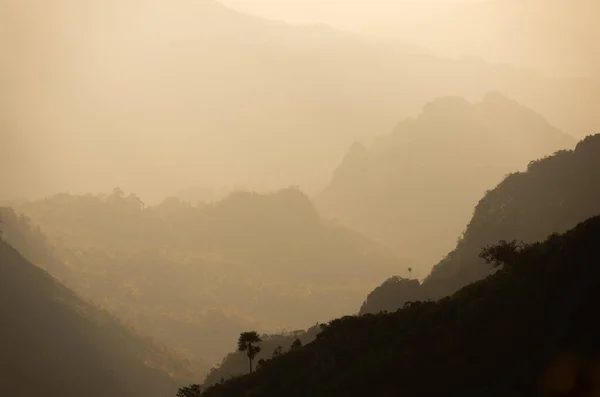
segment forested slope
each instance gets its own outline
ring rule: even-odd
[[[556,359],[569,352],[576,357],[574,372],[582,371],[599,350],[597,335],[599,328],[593,314],[600,300],[600,218],[596,217],[585,222],[563,235],[554,235],[544,242],[523,246],[500,245],[488,251],[488,259],[500,262],[496,274],[462,289],[452,296],[436,302],[415,302],[394,313],[341,318],[328,324],[314,342],[298,350],[266,362],[255,374],[236,378],[208,389],[204,395],[208,397],[271,396],[404,396],[440,395],[445,396],[530,396],[552,385],[554,378],[546,376]],[[591,386],[584,371],[580,376],[567,375],[567,388]]]
[[[401,284],[387,282],[373,291],[362,306],[360,313],[375,313],[381,310],[393,311],[403,306],[405,302],[423,299],[436,299],[452,293],[471,282],[481,279],[490,273],[490,268],[477,256],[481,247],[502,240],[532,242],[538,241],[553,233],[565,231],[588,218],[600,214],[600,135],[592,135],[579,142],[574,150],[559,151],[553,155],[530,163],[526,171],[510,174],[496,187],[485,194],[476,207],[472,218],[455,249],[436,265],[419,288],[411,288],[410,292]]]

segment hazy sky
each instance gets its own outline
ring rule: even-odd
[[[266,190],[297,184],[312,194],[322,190],[349,147],[356,140],[368,143],[376,136],[389,132],[397,121],[417,115],[424,104],[440,95],[461,95],[475,101],[488,90],[499,90],[548,117],[554,124],[575,136],[589,131],[586,106],[593,107],[594,91],[584,95],[588,86],[558,89],[530,74],[516,78],[514,73],[491,68],[483,74],[469,72],[476,66],[451,63],[467,54],[481,59],[563,75],[597,76],[593,37],[597,37],[595,0],[543,2],[536,0],[480,2],[441,0],[222,0],[231,7],[287,22],[322,23],[369,32],[369,36],[312,27],[292,27],[238,14],[216,3],[194,0],[0,0],[0,102],[4,102],[0,115],[0,165],[7,187],[0,187],[0,196],[38,196],[60,191],[109,191],[116,186],[158,199],[183,189],[206,185],[218,188],[245,187]],[[575,98],[579,106],[563,106],[547,98]],[[413,57],[415,49],[447,60]],[[374,34],[395,36],[389,41]],[[577,113],[577,117],[566,117],[566,111]],[[21,172],[12,171],[18,163]]]
[[[285,21],[289,23],[323,23],[331,25],[337,28],[350,29],[360,29],[364,26],[383,20],[387,20],[399,14],[406,13],[406,7],[419,7],[425,3],[430,7],[435,7],[435,3],[442,4],[461,3],[489,1],[490,0],[221,0],[225,4],[236,9],[264,17]]]
[[[233,1],[246,2],[256,2],[289,3],[320,3],[324,2],[353,3],[363,3],[368,4],[379,3],[418,2],[422,2],[427,1],[432,2],[447,1],[445,2],[468,1],[490,1],[488,0],[371,0],[307,0],[235,0]],[[226,0],[225,3],[230,1]]]

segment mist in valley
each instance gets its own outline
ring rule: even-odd
[[[593,0],[407,0],[385,1],[315,0],[0,0],[0,271],[0,319],[8,324],[0,338],[29,348],[0,350],[0,395],[76,396],[91,388],[96,395],[135,396],[199,396],[242,396],[248,388],[264,395],[360,395],[373,386],[351,386],[360,378],[368,382],[383,377],[374,396],[396,389],[385,373],[396,365],[381,343],[399,336],[395,347],[407,357],[435,354],[435,367],[414,365],[415,382],[430,368],[443,386],[450,371],[444,360],[472,329],[471,318],[493,317],[479,335],[491,335],[492,324],[503,319],[517,329],[529,316],[516,313],[509,320],[495,302],[501,289],[514,287],[515,296],[526,296],[528,275],[510,273],[511,263],[551,263],[559,269],[564,252],[583,252],[581,262],[593,261],[594,222],[567,232],[600,212],[598,201],[600,99],[599,4]],[[412,335],[432,335],[446,327],[451,337],[431,353],[427,337],[407,344]],[[480,390],[515,390],[484,377],[462,382]],[[531,283],[542,296],[531,304],[554,301],[556,289]],[[357,342],[366,349],[344,359],[345,349]],[[582,267],[574,277],[573,283],[596,277]],[[42,361],[30,366],[35,350],[47,351]],[[534,244],[558,233],[565,233],[544,245]],[[406,383],[405,394],[425,391]],[[442,314],[459,313],[457,323]]]

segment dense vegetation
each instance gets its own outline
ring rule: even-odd
[[[315,200],[317,208],[327,216],[336,217],[351,227],[381,241],[411,259],[417,277],[424,277],[431,264],[437,262],[454,246],[457,237],[467,223],[474,207],[485,190],[499,182],[507,174],[524,168],[529,161],[575,145],[576,141],[551,125],[541,116],[498,93],[488,93],[482,101],[475,103],[456,97],[439,98],[427,104],[419,116],[399,122],[391,134],[377,137],[369,148],[355,144],[335,173],[329,186]]]
[[[22,217],[22,224],[30,224],[21,235],[50,247],[52,255],[38,253],[29,259],[42,266],[79,294],[96,302],[139,330],[161,342],[177,348],[190,359],[199,358],[210,364],[216,363],[232,350],[231,343],[243,330],[254,329],[264,332],[303,328],[319,320],[326,321],[354,310],[378,281],[400,268],[399,260],[366,238],[349,230],[321,220],[308,199],[296,189],[292,188],[267,195],[238,192],[217,203],[193,205],[171,198],[156,206],[147,208],[135,195],[126,195],[118,189],[106,196],[77,196],[62,194],[37,202],[27,203],[17,208],[31,218]],[[17,237],[6,234],[9,241]]]
[[[501,240],[538,241],[555,232],[563,232],[590,217],[600,214],[600,135],[593,135],[582,140],[573,151],[563,150],[553,155],[530,163],[526,171],[510,174],[495,189],[488,191],[478,204],[467,228],[455,249],[436,265],[420,287],[388,281],[373,291],[362,306],[360,313],[375,313],[381,310],[393,311],[403,306],[406,301],[435,299],[451,294],[460,288],[489,274],[490,270],[477,255],[481,247]]]
[[[103,397],[110,396],[120,397],[149,396],[162,397],[167,393],[171,394],[176,384],[168,373],[177,370],[177,360],[173,360],[168,352],[161,350],[124,327],[111,315],[82,300],[44,271],[28,262],[11,245],[1,243],[0,251],[0,396],[44,396],[53,397],[76,396]]]
[[[600,352],[597,335],[600,330],[593,314],[600,301],[600,216],[583,223],[563,235],[555,234],[544,242],[527,245],[512,245],[508,243],[486,249],[484,257],[502,262],[495,274],[464,288],[452,296],[438,301],[413,302],[394,313],[340,318],[329,323],[313,342],[304,347],[265,362],[255,374],[238,377],[210,388],[202,395],[207,397],[268,396],[399,396],[447,395],[452,396],[528,396],[536,394],[547,385],[546,376],[555,359],[566,353],[576,354],[582,366]],[[587,386],[585,374],[575,379],[576,387]]]

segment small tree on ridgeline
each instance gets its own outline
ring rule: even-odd
[[[258,360],[256,370],[259,370],[266,362],[266,360],[261,358],[261,359]]]
[[[412,267],[410,267],[408,268],[409,276],[409,280],[411,278],[412,270],[413,270]]]
[[[238,351],[242,352],[246,352],[246,354],[249,359],[250,370],[250,374],[252,374],[253,370],[252,364],[253,360],[256,356],[261,350],[257,344],[263,341],[258,334],[258,333],[254,331],[249,332],[245,332],[241,334],[238,340]]]
[[[510,241],[501,240],[498,244],[485,246],[478,255],[487,262],[486,263],[490,264],[495,268],[503,266],[514,267],[518,262],[520,256],[528,246],[522,242],[518,243],[516,240]]]
[[[281,356],[283,352],[282,347],[283,346],[277,346],[274,350],[272,354],[272,358],[275,358]]]
[[[298,337],[291,345],[290,350],[293,351],[300,349],[303,346],[301,341]]]
[[[196,384],[180,388],[179,389],[177,394],[176,397],[200,397],[201,393],[201,389],[200,385]]]

